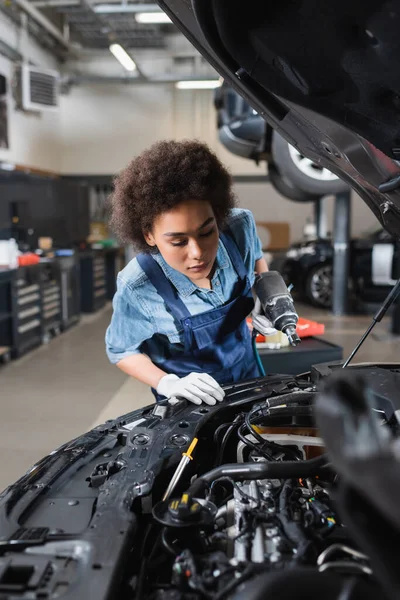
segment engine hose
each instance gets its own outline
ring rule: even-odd
[[[270,419],[276,417],[284,417],[288,415],[294,417],[299,416],[312,417],[313,406],[305,403],[299,406],[290,404],[290,406],[285,405],[281,405],[281,403],[276,403],[275,406],[267,407],[264,405],[260,405],[254,406],[250,412],[245,417],[245,422],[250,429],[250,424],[261,424]]]
[[[257,431],[253,424],[256,425],[258,419],[256,419],[251,423],[248,415],[246,418],[245,424],[248,430],[249,434],[256,438],[260,445],[259,447],[249,442],[249,438],[244,436],[240,436],[240,439],[247,445],[253,448],[255,451],[264,456],[269,460],[275,460],[271,452],[275,448],[280,448],[284,451],[285,455],[289,454],[294,455],[295,459],[299,459],[299,457],[294,450],[288,447],[281,447],[277,444],[268,440],[267,438],[263,438]],[[269,450],[268,452],[265,448],[266,445]],[[263,421],[265,419],[259,419]]]
[[[206,489],[213,481],[222,477],[229,477],[235,481],[242,481],[262,479],[278,479],[307,478],[317,475],[320,471],[327,463],[327,455],[322,455],[315,458],[303,461],[291,461],[256,463],[230,464],[222,465],[197,478],[189,488],[187,492],[189,496],[196,497]]]
[[[254,416],[250,413],[246,415],[245,422],[246,425],[249,433],[250,433],[258,440],[260,444],[264,444],[266,440],[256,431],[251,422],[251,417]]]
[[[296,391],[298,392],[292,392],[285,394],[280,395],[277,397],[268,398],[263,406],[265,409],[265,406],[269,407],[273,407],[298,402],[302,403],[312,399],[312,397],[316,395],[316,392]]]
[[[289,508],[289,499],[293,489],[291,481],[290,480],[285,482],[280,494],[279,503],[279,517],[286,535],[291,542],[297,547],[296,562],[301,561],[309,547],[309,541],[306,536],[302,527],[290,517]]]
[[[238,436],[241,441],[246,445],[254,450],[254,451],[263,456],[269,461],[274,460],[272,455],[260,446],[254,443],[248,438],[245,437],[244,433],[244,429],[248,429],[246,424],[243,424],[238,430]],[[263,439],[263,446],[267,441]]]
[[[263,419],[268,419],[276,417],[293,416],[312,416],[312,407],[308,406],[292,406],[288,407],[284,406],[280,407],[278,405],[271,409],[264,410]]]

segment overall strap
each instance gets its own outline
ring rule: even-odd
[[[140,266],[143,270],[154,287],[167,305],[175,319],[179,321],[190,317],[190,313],[181,298],[180,298],[176,289],[165,275],[161,267],[151,255],[142,253],[136,257]]]
[[[227,251],[233,265],[240,279],[244,279],[248,274],[241,255],[232,233],[230,229],[226,229],[225,233],[220,232],[220,237]]]

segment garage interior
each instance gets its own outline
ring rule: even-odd
[[[329,360],[342,360],[350,354],[397,279],[399,255],[396,241],[382,235],[379,223],[359,197],[342,186],[339,191],[324,169],[319,170],[303,157],[292,158],[305,178],[324,183],[324,194],[314,186],[284,195],[278,173],[275,138],[252,108],[221,85],[219,76],[154,3],[146,1],[121,3],[117,0],[17,0],[0,4],[0,330],[2,419],[0,423],[1,490],[14,481],[45,455],[98,424],[152,402],[151,389],[120,372],[107,361],[103,338],[111,317],[116,275],[134,255],[132,248],[121,246],[107,226],[107,199],[112,191],[113,178],[129,161],[159,139],[198,139],[208,144],[234,176],[238,206],[252,211],[269,265],[288,274],[300,318],[324,325],[324,332],[305,340],[290,354],[284,339],[265,340],[263,350],[272,354],[293,373],[300,373],[296,355],[311,348],[314,358],[324,347]],[[375,329],[356,357],[359,362],[390,362],[400,349],[398,314],[395,306]],[[300,281],[296,284],[291,278],[296,272]],[[319,261],[304,265],[310,257]]]

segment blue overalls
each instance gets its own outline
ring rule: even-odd
[[[205,372],[212,376],[218,383],[223,384],[259,377],[260,373],[255,359],[250,332],[245,320],[252,310],[254,306],[250,283],[244,263],[237,246],[231,235],[221,233],[220,237],[229,255],[238,278],[230,301],[220,307],[192,316],[173,285],[165,275],[158,263],[148,254],[138,254],[137,261],[171,312],[172,316],[181,323],[184,333],[184,353],[154,364],[167,373],[183,377],[192,372]],[[157,401],[163,398],[152,389]]]

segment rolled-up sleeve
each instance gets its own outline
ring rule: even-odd
[[[249,244],[253,249],[255,260],[256,261],[260,260],[264,256],[263,254],[261,242],[257,232],[256,224],[254,218],[253,214],[249,211],[248,215],[249,223],[249,227],[248,234]]]
[[[253,214],[248,209],[233,209],[229,225],[232,232],[237,243],[246,267],[248,271],[250,281],[252,286],[254,283],[254,276],[255,264],[259,259],[263,258],[263,254],[261,242],[258,235],[256,225]]]
[[[155,332],[151,318],[137,292],[122,280],[118,278],[117,283],[117,290],[113,299],[113,315],[105,337],[107,355],[111,363],[116,364],[121,360],[132,355],[140,353],[140,348],[143,342],[151,338]]]

